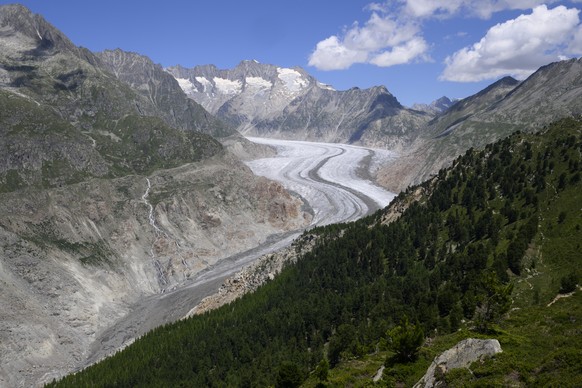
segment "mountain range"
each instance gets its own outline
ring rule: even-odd
[[[242,62],[231,70],[221,70],[212,65],[197,66],[189,69],[178,66],[165,69],[175,77],[186,94],[218,117],[237,128],[243,135],[335,142],[353,143],[395,149],[399,149],[409,144],[417,133],[433,116],[425,112],[404,107],[383,85],[367,89],[354,88],[338,92],[328,85],[320,83],[301,68],[283,68],[250,60]]]
[[[395,192],[438,175],[454,158],[472,148],[481,148],[516,131],[538,132],[557,119],[582,114],[582,59],[572,59],[547,65],[522,82],[505,77],[475,95],[454,102],[445,97],[429,105],[406,108],[384,86],[338,91],[317,81],[304,70],[245,61],[229,71],[211,65],[164,68],[142,55],[117,49],[94,53],[73,44],[65,35],[42,18],[20,5],[0,6],[0,285],[2,292],[0,299],[0,386],[25,386],[47,381],[69,371],[84,360],[97,332],[102,332],[130,310],[133,303],[149,295],[170,290],[228,256],[259,245],[271,235],[302,229],[311,219],[301,199],[277,183],[255,176],[240,160],[274,152],[249,143],[242,135],[360,144],[399,151],[400,157],[378,170],[376,180]]]
[[[330,86],[320,83],[299,67],[291,69],[245,60],[233,69],[221,70],[212,65],[205,65],[187,69],[180,66],[165,69],[175,77],[186,94],[214,114],[238,129],[242,134],[300,140],[313,140],[349,143],[390,149],[399,152],[401,157],[378,171],[378,181],[396,193],[412,184],[417,184],[432,176],[458,155],[473,147],[482,147],[515,131],[537,131],[559,118],[579,116],[582,112],[582,59],[571,59],[550,64],[541,68],[522,82],[506,76],[474,95],[454,102],[445,96],[429,104],[416,104],[409,108],[404,107],[383,85],[367,89],[354,88],[338,92]]]

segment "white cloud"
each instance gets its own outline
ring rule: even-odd
[[[568,50],[571,54],[576,55],[582,55],[582,26],[579,26],[577,30],[574,34],[573,40],[571,42],[568,48]]]
[[[373,11],[369,20],[362,27],[357,23],[347,30],[342,38],[335,35],[319,42],[309,58],[309,65],[314,66],[321,70],[331,70],[346,69],[356,63],[372,63],[378,66],[389,66],[411,62],[417,59],[425,59],[428,45],[420,35],[420,26],[409,19],[395,19],[382,5],[372,4],[367,8]]]
[[[425,53],[428,51],[428,45],[421,37],[416,37],[401,45],[394,47],[390,50],[385,51],[371,58],[369,62],[372,64],[382,67],[387,67],[395,65],[404,64],[408,63],[419,57],[424,60],[429,60]]]
[[[564,6],[559,6],[549,10],[544,4],[534,8],[531,14],[521,15],[516,18],[493,26],[480,41],[470,47],[466,47],[456,52],[445,60],[446,67],[440,79],[449,81],[470,82],[495,78],[505,75],[510,75],[520,78],[525,78],[541,66],[557,59],[571,52],[566,48],[574,42],[582,43],[582,37],[579,24],[578,9],[569,9]]]
[[[493,13],[505,10],[523,10],[532,8],[539,5],[553,3],[555,0],[401,0],[405,12],[415,18],[427,18],[434,17],[447,18],[461,13],[469,15],[488,19]]]
[[[456,13],[461,7],[465,1],[461,0],[406,0],[404,8],[407,13],[415,17],[422,18],[428,17],[441,14],[443,15]]]
[[[321,70],[340,70],[349,68],[352,64],[366,62],[368,55],[368,53],[364,51],[348,49],[336,36],[332,36],[318,43],[315,50],[311,55],[309,59],[309,65],[314,66]]]
[[[322,70],[342,70],[358,63],[365,63],[383,67],[431,60],[429,53],[431,46],[423,36],[422,25],[429,19],[446,19],[456,17],[476,17],[486,19],[500,11],[533,9],[532,15],[524,15],[492,27],[481,41],[458,51],[446,59],[446,68],[440,79],[470,82],[509,74],[519,77],[525,77],[540,66],[567,54],[582,54],[582,32],[571,31],[578,23],[578,10],[560,6],[548,11],[547,4],[554,3],[558,0],[393,0],[380,3],[370,3],[364,8],[372,14],[363,25],[355,23],[340,35],[333,35],[319,42],[309,57],[308,64]],[[570,0],[578,3],[582,0]]]

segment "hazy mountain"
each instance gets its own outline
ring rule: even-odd
[[[436,116],[437,115],[441,114],[450,108],[457,100],[452,100],[445,96],[444,96],[434,101],[429,104],[421,104],[419,103],[413,104],[412,109],[422,111]]]
[[[403,107],[393,95],[383,86],[366,89],[353,88],[345,91],[337,91],[328,85],[320,83],[301,68],[285,68],[253,61],[243,61],[233,69],[221,70],[212,65],[199,66],[189,69],[178,66],[165,69],[176,78],[187,95],[224,120],[236,126],[242,134],[294,139],[357,143],[394,148],[401,147],[411,141],[416,132],[433,116]]]

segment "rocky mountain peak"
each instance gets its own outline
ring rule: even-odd
[[[124,51],[120,49],[106,50],[96,54],[108,71],[116,75],[119,80],[128,84],[155,105],[159,114],[168,123],[174,127],[186,130],[193,130],[219,137],[234,135],[234,130],[225,125],[215,118],[207,114],[201,106],[194,101],[187,98],[182,89],[182,84],[170,74],[164,70],[162,66],[153,62],[150,58],[137,53]]]
[[[510,76],[506,76],[495,82],[488,87],[483,90],[483,91],[487,91],[496,88],[501,87],[512,86],[516,86],[520,81]]]
[[[432,103],[435,107],[440,108],[444,110],[448,109],[453,103],[453,101],[447,97],[445,96],[442,97],[436,100]]]
[[[0,6],[0,22],[1,40],[19,40],[21,45],[24,50],[18,50],[17,46],[10,47],[21,54],[35,57],[49,55],[59,51],[69,51],[78,55],[87,56],[87,51],[77,47],[61,32],[49,23],[42,16],[32,13],[27,7],[17,4]]]
[[[434,101],[429,104],[423,104],[417,103],[412,106],[412,109],[424,112],[435,115],[439,115],[447,110],[456,102],[445,96],[443,96]]]
[[[375,95],[375,99],[373,104],[371,110],[380,106],[385,109],[387,108],[394,109],[403,109],[403,107],[394,95],[388,91],[387,87],[383,86],[378,86],[368,89]],[[366,90],[363,91],[366,92]]]

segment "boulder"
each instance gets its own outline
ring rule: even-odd
[[[425,375],[414,385],[414,388],[430,388],[442,385],[436,378],[436,374],[443,374],[452,369],[459,368],[465,368],[474,362],[494,355],[502,351],[499,341],[495,339],[476,339],[470,338],[459,342],[452,348],[447,350],[433,360]]]

